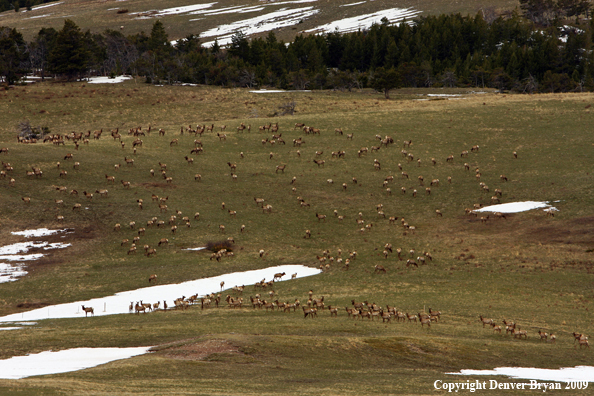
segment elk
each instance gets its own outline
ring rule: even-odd
[[[286,165],[279,165],[277,166],[276,167],[275,173],[278,173],[279,170],[282,171],[283,174],[286,167]]]
[[[326,221],[326,217],[328,216],[325,215],[316,213],[316,218],[317,216],[318,221],[322,220]]]
[[[441,312],[439,311],[433,311],[430,306],[429,309],[429,313],[432,319],[434,317],[438,319],[436,321],[440,319]]]
[[[387,273],[387,271],[384,266],[380,265],[375,265],[374,269],[374,273]]]
[[[574,337],[574,345],[577,340],[578,342],[582,339],[587,339],[588,337],[583,334],[574,332],[572,334]]]
[[[285,275],[285,272],[281,272],[283,273],[276,273],[274,276],[273,280],[275,281],[279,280],[280,282],[281,278]]]
[[[481,314],[479,317],[483,325],[483,329],[485,326],[486,325],[493,325],[495,323],[493,319],[482,318],[484,317]]]
[[[512,333],[514,337],[514,338],[518,338],[521,339],[523,335],[527,340],[527,332],[526,330],[522,330],[518,328],[519,329],[513,329]]]
[[[409,314],[407,313],[405,314],[407,319],[408,319],[408,322],[415,321],[413,322],[417,322],[417,315],[413,314]]]
[[[82,308],[85,313],[86,318],[87,317],[89,313],[93,316],[94,316],[94,309],[91,307],[86,307],[83,305],[82,304]]]

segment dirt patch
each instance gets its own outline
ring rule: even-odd
[[[15,306],[19,308],[32,309],[41,308],[46,306],[53,305],[53,303],[47,302],[23,302],[18,304]]]
[[[594,227],[594,216],[590,216],[588,217],[584,217],[572,220],[571,223],[577,225],[588,225]]]
[[[229,341],[213,339],[199,342],[176,345],[169,347],[165,346],[155,348],[160,355],[170,359],[187,360],[197,360],[204,361],[211,360],[209,357],[216,354],[228,354],[243,355],[239,348],[227,342]],[[163,347],[165,349],[158,350]]]
[[[27,254],[42,253],[43,257],[37,260],[23,262],[23,268],[30,273],[39,268],[62,264],[67,257],[75,256],[79,248],[84,245],[84,242],[97,238],[97,232],[98,228],[94,225],[80,228],[68,228],[61,232],[51,235],[25,238],[21,236],[15,238],[11,238],[12,243],[24,241],[38,242],[43,241],[51,244],[55,243],[70,244],[71,246],[57,249],[31,248],[27,251]]]
[[[526,235],[529,240],[544,244],[573,244],[590,246],[594,245],[594,217],[584,217],[561,223],[555,223],[540,227],[536,227],[526,230]]]
[[[151,182],[149,183],[140,183],[139,185],[143,187],[148,189],[153,188],[172,189],[178,188],[173,184],[163,183]]]

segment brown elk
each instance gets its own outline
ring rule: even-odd
[[[82,304],[82,308],[85,313],[86,318],[87,317],[89,313],[93,316],[94,316],[94,308],[90,307],[86,307],[83,305]]]

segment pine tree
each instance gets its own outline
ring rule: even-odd
[[[389,99],[389,94],[390,90],[401,87],[401,79],[398,73],[395,68],[391,68],[387,70],[382,67],[375,69],[371,82],[370,80],[371,87],[380,92],[384,93],[386,99]]]
[[[58,32],[55,43],[49,54],[49,69],[55,73],[64,75],[69,80],[78,77],[87,70],[90,55],[85,44],[83,34],[78,26],[72,20],[67,19],[64,24],[63,28]]]
[[[11,29],[7,27],[0,27],[0,75],[4,76],[5,79],[8,84],[13,84],[28,70],[21,65],[27,58],[25,43],[22,34],[15,29]]]

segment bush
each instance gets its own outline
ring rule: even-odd
[[[226,249],[227,251],[231,251],[233,250],[231,242],[230,242],[226,240],[222,241],[215,241],[217,242],[210,241],[206,243],[206,249],[215,253],[219,252],[221,250]]]

